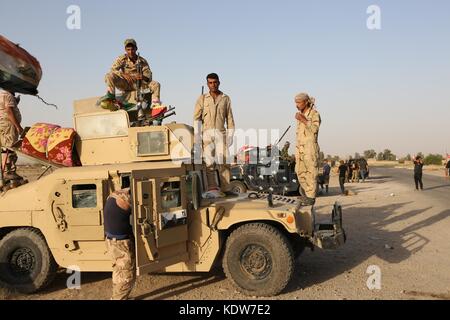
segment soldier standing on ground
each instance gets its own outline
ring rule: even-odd
[[[230,184],[230,165],[228,160],[229,156],[228,148],[232,145],[235,125],[231,105],[230,97],[219,90],[220,83],[219,77],[216,73],[212,73],[207,76],[207,85],[209,89],[209,93],[204,94],[199,97],[196,103],[194,113],[194,125],[196,136],[201,135],[204,160],[207,167],[207,172],[209,191],[218,189],[215,179],[215,170],[218,169],[221,189],[221,191],[227,195],[236,195],[231,191]],[[198,129],[200,123],[201,125],[201,131]]]
[[[341,161],[340,159],[340,164],[337,170],[337,171],[339,174],[339,183],[342,195],[343,194],[345,194],[345,186],[344,186],[347,179],[348,164],[347,166],[342,159]]]
[[[420,156],[418,156],[414,159],[413,164],[414,162],[414,178],[416,190],[419,190],[419,185],[421,190],[423,191],[423,187],[422,176],[423,172],[422,170],[424,165],[422,160]]]
[[[365,180],[368,170],[368,164],[365,158],[360,158],[359,164],[359,168],[362,181],[363,182],[365,182]]]
[[[142,80],[142,90],[148,89],[152,95],[152,104],[160,104],[160,84],[157,82],[152,80],[152,72],[147,61],[143,58],[137,56],[137,42],[133,39],[127,39],[124,43],[126,53],[117,58],[113,64],[110,72],[106,74],[105,81],[108,87],[108,93],[101,99],[115,99],[116,88],[124,92],[125,101],[129,99],[129,93],[138,89],[136,85],[138,80]],[[138,62],[140,62],[142,67],[142,74],[139,74],[137,68]]]
[[[131,208],[131,200],[130,189],[126,188],[112,193],[107,199],[104,210],[104,224],[107,248],[112,261],[113,274],[112,275],[113,289],[112,300],[127,300],[134,286],[136,274],[135,267],[135,249],[134,238],[130,222]]]
[[[300,93],[295,98],[296,106],[299,112],[296,113],[297,127],[296,135],[297,139],[296,152],[296,172],[299,180],[301,196],[300,201],[302,205],[313,205],[315,201],[317,189],[317,181],[319,166],[319,153],[318,136],[321,119],[319,113],[314,107],[316,100],[305,93]]]
[[[323,183],[325,186],[326,193],[328,194],[329,190],[329,184],[331,167],[330,166],[327,159],[324,160],[323,170],[323,174],[322,172],[323,178]],[[323,189],[322,185],[321,186]]]
[[[355,159],[352,163],[352,183],[356,182],[355,181],[359,183],[359,173],[360,175],[358,159]]]
[[[23,130],[20,123],[22,119],[20,111],[18,107],[18,98],[15,97],[13,92],[11,92],[4,90],[0,90],[0,147],[11,147],[18,139]],[[20,180],[21,178],[16,172],[16,168],[17,156],[15,152],[8,151],[8,156],[5,155],[2,148],[2,166],[4,162],[3,157],[7,157],[4,179],[9,180]]]
[[[449,177],[450,177],[450,159],[447,159],[446,166],[445,165],[446,172],[446,176]]]

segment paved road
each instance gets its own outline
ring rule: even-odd
[[[441,205],[447,205],[450,209],[450,179],[443,176],[436,176],[428,174],[424,174],[423,177],[424,191],[422,192],[432,198],[436,199]],[[371,167],[371,176],[375,178],[385,177],[386,178],[391,178],[396,181],[409,186],[413,189],[415,188],[413,177],[413,172],[410,170],[399,168],[393,168]]]

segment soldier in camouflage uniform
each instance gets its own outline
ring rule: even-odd
[[[295,117],[297,121],[297,129],[296,134],[297,138],[296,155],[296,171],[300,185],[301,192],[302,196],[300,200],[303,205],[313,205],[315,201],[317,189],[317,180],[319,168],[319,154],[318,135],[321,122],[320,114],[314,107],[315,99],[304,93],[300,93],[295,97],[295,101],[298,111]]]
[[[286,141],[281,151],[280,156],[282,160],[290,161],[289,151],[290,143],[289,141]]]
[[[127,300],[134,286],[136,277],[135,250],[134,238],[130,222],[131,208],[131,202],[130,189],[126,188],[112,193],[107,199],[104,210],[104,222],[107,248],[112,260],[113,276],[112,274],[113,289],[112,300]]]
[[[21,120],[21,114],[18,105],[18,99],[10,91],[0,90],[0,147],[10,147],[19,139],[19,135],[22,133],[23,129],[20,124]],[[16,174],[16,165],[17,157],[16,153],[9,151],[6,161],[6,168],[4,178],[7,180],[18,180],[22,178]],[[2,163],[4,163],[3,157],[4,155],[2,148]]]
[[[139,58],[142,68],[142,74],[138,74],[137,65],[138,61],[136,40],[128,39],[124,42],[126,54],[122,55],[116,59],[111,68],[110,72],[106,74],[105,81],[108,87],[108,92],[104,99],[115,99],[115,89],[117,88],[124,92],[123,98],[127,101],[130,97],[130,92],[137,90],[136,84],[138,80],[142,80],[142,85],[141,89],[144,91],[148,88],[152,96],[152,104],[160,104],[160,84],[157,82],[152,80],[152,73],[148,63],[144,58],[140,57]]]

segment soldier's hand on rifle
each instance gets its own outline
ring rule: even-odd
[[[125,74],[124,72],[123,77],[126,80],[130,86],[133,86],[135,81],[134,77],[128,74]]]
[[[295,118],[305,124],[306,124],[308,120],[307,119],[301,112],[297,112]]]

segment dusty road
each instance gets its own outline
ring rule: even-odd
[[[449,181],[442,177],[424,176],[425,191],[421,192],[414,191],[411,172],[404,169],[371,168],[371,179],[363,183],[346,185],[355,195],[344,197],[340,196],[336,177],[332,177],[331,182],[330,194],[319,198],[315,207],[324,219],[330,212],[331,206],[337,199],[342,203],[344,210],[344,224],[348,237],[347,243],[337,251],[307,250],[297,259],[295,276],[285,291],[273,299],[294,299],[298,300],[317,299],[450,299],[450,193]],[[139,299],[250,299],[236,292],[220,271],[208,274],[175,274],[167,275],[159,274],[140,277],[132,296]],[[68,290],[65,285],[68,276],[62,269],[53,284],[43,292],[28,296],[9,293],[2,297],[8,299],[108,299],[111,288],[110,273],[83,273],[81,290]],[[381,272],[381,289],[369,290],[366,283],[370,275],[366,272],[370,266],[377,266]]]

